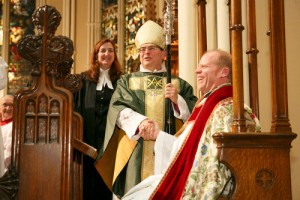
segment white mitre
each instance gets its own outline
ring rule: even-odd
[[[158,24],[150,20],[149,20],[143,24],[139,29],[137,33],[135,39],[135,43],[138,50],[143,44],[154,44],[158,46],[163,49],[165,49],[165,42],[164,29]]]

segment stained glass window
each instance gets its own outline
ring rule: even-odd
[[[8,72],[8,76],[9,80],[7,93],[11,94],[15,94],[19,89],[27,85],[31,78],[30,71],[31,73],[32,68],[31,64],[26,60],[21,57],[18,52],[17,45],[20,39],[25,35],[34,33],[34,27],[32,22],[31,17],[35,9],[35,0],[10,0],[9,21],[9,40],[7,44],[3,44],[3,9],[4,9],[3,5],[4,1],[0,1],[0,47],[2,48],[3,45],[9,45],[9,57],[7,62],[9,66]]]
[[[126,69],[127,73],[132,73],[130,72],[138,71],[140,62],[139,59],[139,55],[138,51],[135,46],[135,36],[137,32],[140,27],[144,22],[145,18],[144,9],[142,2],[142,0],[131,0],[126,2],[125,9],[126,28],[125,43],[125,59]]]
[[[103,16],[102,21],[102,37],[106,37],[112,40],[113,40],[117,47],[118,28],[117,23],[117,19],[118,9],[117,0],[105,0],[107,1],[103,1],[103,8],[102,12]]]
[[[118,5],[117,0],[104,0],[102,6],[102,37],[106,37],[111,39],[116,43],[114,44],[124,45],[125,49],[125,72],[130,73],[139,70],[139,55],[138,51],[135,46],[135,41],[134,43],[136,33],[140,26],[144,23],[145,17],[144,11],[143,0],[129,0],[125,1],[125,16],[124,25],[125,41],[117,41],[118,31]]]

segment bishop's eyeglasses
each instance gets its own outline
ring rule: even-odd
[[[145,53],[147,49],[150,53],[157,50],[162,50],[160,47],[156,46],[145,46],[147,47],[142,47],[138,49],[139,53]]]

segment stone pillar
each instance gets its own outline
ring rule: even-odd
[[[90,55],[92,51],[95,44],[100,40],[101,36],[101,20],[102,20],[100,16],[102,16],[100,12],[101,12],[102,5],[102,1],[98,0],[89,0],[88,3],[88,32],[87,37],[88,46],[87,51],[88,57],[89,59],[91,55]]]
[[[67,37],[71,39],[73,41],[75,41],[75,20],[76,6],[76,2],[72,0],[64,0],[63,3],[61,15],[62,15],[62,35]],[[71,68],[71,73],[73,73],[74,72],[74,68]],[[74,55],[73,58],[74,60]]]
[[[197,65],[197,30],[196,15],[197,9],[195,0],[185,1],[187,0],[178,0],[178,24],[179,46],[179,76],[190,83],[195,89],[196,94],[196,77],[195,72]]]
[[[217,31],[218,29],[217,36],[217,40],[218,48],[222,49],[226,51],[230,51],[230,44],[229,25],[229,8],[227,4],[227,1],[217,1],[217,7],[216,5],[217,15]]]

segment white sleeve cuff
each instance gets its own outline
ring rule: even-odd
[[[174,116],[179,119],[183,120],[184,122],[189,118],[190,114],[190,112],[187,104],[183,97],[180,95],[178,95],[178,108],[180,112],[181,113],[177,113],[174,108],[174,107],[173,103],[172,105],[174,112]]]
[[[125,131],[128,137],[133,140],[138,140],[140,137],[138,133],[136,136],[136,131],[138,127],[143,120],[147,119],[147,117],[143,115],[136,112],[129,108],[124,108],[119,114],[117,120],[117,126]]]

